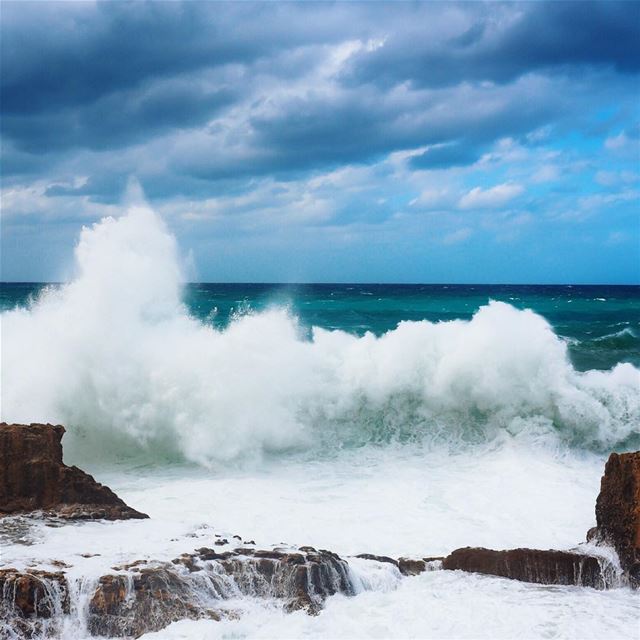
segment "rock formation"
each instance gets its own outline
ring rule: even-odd
[[[539,550],[523,548],[502,551],[469,547],[456,550],[442,560],[442,569],[460,570],[498,576],[527,582],[545,584],[586,586],[602,589],[610,585],[606,571],[602,567],[603,560],[593,556],[564,551]]]
[[[548,584],[580,585],[598,588],[606,588],[620,581],[615,567],[600,556],[583,554],[571,551],[547,551],[530,549],[496,550],[469,547],[456,550],[443,560],[443,569],[455,569],[492,575],[530,582]],[[635,588],[640,587],[640,451],[621,454],[612,453],[607,461],[601,483],[601,489],[596,502],[596,526],[587,533],[588,541],[611,547],[617,552],[623,574],[622,578]]]
[[[62,425],[38,424],[25,425],[0,423],[0,516],[41,510],[61,518],[78,519],[110,519],[146,518],[147,516],[129,507],[108,488],[95,481],[93,477],[74,466],[64,465],[61,440],[65,430]]]
[[[158,631],[172,622],[182,619],[217,618],[230,613],[224,608],[224,600],[241,596],[278,599],[286,611],[301,609],[313,614],[319,611],[326,597],[338,593],[354,595],[354,588],[349,576],[347,562],[331,552],[309,548],[293,550],[259,550],[240,548],[222,553],[204,547],[168,562],[139,561],[127,566],[114,567],[114,573],[102,576],[90,588],[85,624],[91,635],[111,637],[136,637],[150,631]],[[62,572],[21,572],[11,569],[0,571],[0,613],[18,636],[27,638],[45,631],[49,634],[59,633],[63,616],[69,613],[69,583]]]
[[[632,586],[640,588],[640,452],[618,454],[612,453],[607,461],[601,483],[600,493],[596,502],[596,529],[590,531],[589,538],[598,542],[608,544],[616,550],[622,568]]]
[[[59,621],[61,616],[69,613],[69,592],[67,580],[62,572],[51,572],[34,570],[27,572],[20,572],[14,569],[0,570],[0,637],[30,638],[36,636],[45,638],[58,632]]]

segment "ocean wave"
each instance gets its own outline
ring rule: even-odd
[[[405,322],[379,337],[367,332],[362,338],[339,330],[314,329],[310,338],[288,309],[274,308],[258,313],[243,308],[222,331],[191,317],[181,300],[181,273],[175,240],[151,208],[135,206],[119,219],[108,218],[82,232],[76,251],[78,277],[66,286],[45,290],[35,302],[2,314],[2,417],[8,421],[58,421],[68,426],[67,448],[83,446],[106,457],[148,451],[158,456],[187,459],[205,465],[296,448],[360,446],[367,443],[417,439],[450,446],[507,437],[521,437],[599,450],[622,446],[640,436],[640,370],[627,363],[608,371],[577,372],[570,364],[565,343],[541,316],[497,301],[480,308],[470,320]]]
[[[631,327],[627,327],[622,330],[591,339],[589,342],[606,348],[618,349],[636,346],[640,345],[640,338]]]

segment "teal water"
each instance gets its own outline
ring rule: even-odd
[[[520,309],[528,308],[543,316],[553,327],[556,333],[567,341],[572,365],[579,371],[594,369],[606,370],[624,361],[640,367],[640,286],[472,285],[310,284],[234,284],[194,283],[184,287],[184,300],[192,316],[222,329],[235,317],[274,306],[287,307],[307,330],[314,326],[330,329],[339,329],[358,335],[369,331],[377,335],[393,329],[403,320],[425,320],[436,322],[460,319],[468,320],[479,308],[490,300],[500,300]],[[0,310],[5,311],[20,305],[27,306],[47,284],[43,283],[2,283],[0,290]]]

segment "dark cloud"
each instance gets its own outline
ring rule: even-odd
[[[37,3],[13,4],[6,8],[9,13],[2,40],[3,76],[1,87],[4,113],[34,113],[90,103],[106,95],[135,87],[151,79],[171,77],[185,72],[237,62],[245,62],[264,54],[274,46],[273,38],[251,40],[237,28],[231,30],[226,22],[224,4],[215,10],[207,3],[132,3],[106,2],[90,7],[81,4]],[[240,22],[248,11],[239,7],[234,13]]]
[[[203,88],[196,82],[181,78],[157,82],[138,90],[120,91],[105,96],[88,105],[72,107],[34,114],[8,114],[3,117],[1,128],[3,135],[13,140],[19,149],[33,153],[48,152],[72,147],[99,150],[110,149],[137,144],[167,131],[198,126],[205,123],[221,109],[237,100],[238,90],[224,84],[212,89]]]
[[[478,82],[487,81],[505,83],[527,73],[552,69],[569,72],[583,66],[609,66],[620,72],[633,73],[640,71],[640,4],[633,2],[565,2],[475,5],[468,10],[472,19],[462,31],[448,38],[441,36],[425,37],[428,27],[429,15],[416,15],[405,29],[391,34],[380,48],[372,52],[363,52],[356,56],[343,77],[347,84],[369,82],[386,86],[407,82],[419,87],[434,87],[455,85],[461,82]]]
[[[48,187],[45,191],[45,195],[50,197],[71,195],[78,196],[83,195],[90,196],[90,201],[105,204],[112,204],[118,201],[126,187],[128,179],[128,175],[109,173],[104,172],[98,175],[91,176],[82,186],[75,187],[67,185],[55,184]]]
[[[114,201],[121,192],[125,175],[137,173],[153,195],[162,198],[191,193],[201,197],[255,177],[271,175],[283,180],[350,163],[372,163],[394,151],[432,146],[410,162],[413,169],[443,168],[471,163],[498,138],[522,135],[559,119],[572,120],[586,106],[575,76],[597,66],[604,80],[637,72],[640,23],[638,3],[416,3],[388,4],[340,3],[333,5],[310,3],[18,3],[3,3],[0,86],[3,182],[40,179],[52,184],[48,196],[83,195],[104,203]],[[338,52],[337,45],[356,51],[335,72],[327,71]],[[88,178],[81,187],[60,186],[77,183],[77,176]]]
[[[54,2],[5,3],[3,7],[2,52],[3,70],[1,86],[4,113],[33,113],[86,104],[114,92],[130,89],[152,79],[172,77],[183,73],[235,64],[247,64],[297,46],[337,41],[344,36],[345,26],[340,27],[342,9],[324,13],[321,7],[310,5],[308,9],[267,3],[188,2],[100,2],[96,4]],[[325,16],[320,21],[317,13]]]

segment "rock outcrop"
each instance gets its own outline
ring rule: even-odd
[[[58,633],[61,616],[69,613],[70,598],[67,580],[62,572],[51,572],[34,570],[27,572],[21,572],[14,569],[0,570],[0,637],[13,638],[47,637]]]
[[[538,550],[530,549],[495,550],[468,547],[456,550],[443,560],[443,569],[455,569],[504,577],[534,583],[576,585],[604,588],[620,583],[618,568],[601,556],[583,554],[571,551]],[[597,526],[587,532],[587,540],[615,549],[622,571],[622,579],[635,588],[640,587],[640,451],[621,454],[612,453],[607,461],[595,509]]]
[[[597,542],[608,544],[614,548],[618,555],[621,566],[631,585],[637,588],[640,587],[640,452],[619,454],[612,453],[607,461],[601,483],[600,493],[596,502],[596,529],[590,531],[589,538]]]
[[[218,619],[230,612],[223,606],[226,599],[243,596],[277,599],[281,602],[285,611],[303,609],[312,614],[318,613],[326,597],[339,593],[353,596],[355,592],[349,574],[347,562],[332,552],[308,548],[293,550],[259,550],[240,548],[222,553],[204,547],[168,562],[139,561],[129,565],[113,568],[115,573],[102,576],[90,588],[85,617],[81,622],[91,635],[110,637],[137,637],[146,632],[157,631],[178,620],[203,618]],[[12,569],[0,571],[1,619],[7,621],[15,635],[20,638],[59,633],[64,616],[70,613],[70,588],[67,577],[61,572],[21,572]]]
[[[414,558],[402,557],[397,559],[386,556],[365,553],[354,556],[357,558],[391,564],[397,568],[403,576],[415,576],[428,570],[432,570],[434,567],[441,568],[440,561],[444,558],[440,557]]]
[[[144,518],[149,517],[129,507],[110,489],[95,481],[93,477],[74,466],[64,465],[61,440],[65,430],[62,425],[38,424],[27,425],[0,423],[0,516],[41,510],[57,517],[72,519],[114,519]]]
[[[442,569],[460,570],[508,578],[526,582],[556,585],[570,585],[585,586],[603,589],[611,585],[607,573],[603,568],[603,559],[593,556],[563,551],[529,549],[525,548],[499,551],[483,548],[466,547],[456,550],[442,560]]]

